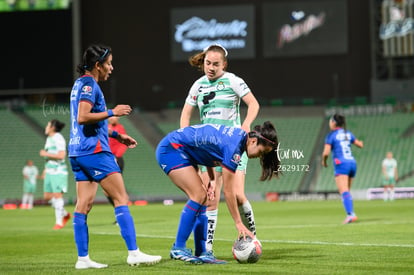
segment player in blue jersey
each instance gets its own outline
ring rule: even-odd
[[[124,116],[130,114],[132,108],[128,105],[118,105],[112,109],[107,109],[103,93],[98,82],[107,80],[112,72],[112,53],[111,48],[100,45],[90,45],[83,54],[83,64],[77,65],[80,76],[74,83],[70,97],[71,125],[69,146],[69,155],[77,186],[77,199],[73,222],[75,241],[78,253],[78,259],[75,266],[76,269],[98,268],[106,268],[106,264],[97,263],[89,258],[88,247],[89,238],[88,233],[87,216],[91,209],[96,193],[99,184],[112,199],[115,207],[115,215],[120,228],[121,235],[125,241],[128,251],[127,263],[131,265],[146,264],[153,264],[161,261],[161,256],[148,255],[140,251],[137,245],[134,222],[128,207],[129,200],[119,166],[109,147],[108,136],[112,137],[131,148],[135,147],[137,143],[133,138],[125,134],[120,134],[108,128],[107,118],[114,116]]]
[[[248,132],[259,111],[260,106],[253,93],[243,79],[232,73],[227,71],[228,63],[228,52],[222,45],[216,44],[212,44],[204,49],[202,52],[197,53],[189,58],[190,65],[202,71],[203,75],[195,81],[191,87],[182,110],[180,120],[180,128],[185,127],[190,125],[191,117],[197,107],[198,109],[201,122],[206,123],[221,124],[229,126],[237,126]],[[256,227],[253,209],[245,193],[244,189],[248,158],[244,153],[236,172],[236,176],[238,180],[236,185],[238,206],[244,224],[256,235]],[[208,222],[208,231],[206,243],[206,248],[210,256],[211,261],[225,263],[225,261],[216,259],[213,252],[213,245],[216,227],[218,220],[218,214],[222,183],[222,168],[219,166],[214,168],[216,188],[215,199],[208,202],[207,214]],[[242,101],[247,107],[246,114],[243,120],[241,120],[240,107]],[[200,167],[202,178],[208,182],[208,178],[206,167]],[[199,255],[199,251],[196,250],[194,254]]]
[[[236,188],[237,180],[236,171],[241,159],[242,154],[246,152],[248,158],[259,158],[262,169],[260,180],[269,180],[273,177],[278,175],[277,168],[280,163],[276,151],[278,140],[275,127],[268,121],[261,125],[255,126],[253,131],[247,133],[242,128],[215,124],[204,124],[189,126],[169,133],[159,144],[156,151],[156,158],[161,168],[170,178],[172,182],[188,196],[188,200],[182,212],[175,241],[170,252],[170,258],[196,264],[207,263],[216,263],[204,260],[206,256],[206,233],[207,222],[206,212],[208,200],[214,199],[215,190],[214,173],[210,173],[210,183],[203,182],[198,172],[198,164],[210,167],[222,166],[224,196],[231,215],[240,236],[248,236],[254,239],[254,235],[243,223],[238,209]],[[196,250],[201,251],[200,256],[193,255],[191,249],[187,248],[186,243],[193,230]]]
[[[326,136],[324,149],[322,155],[322,165],[327,168],[327,159],[332,151],[332,158],[333,162],[335,179],[338,190],[341,195],[344,208],[347,216],[343,223],[345,224],[355,222],[357,218],[353,208],[353,200],[350,191],[353,179],[355,177],[357,169],[357,164],[352,154],[351,143],[362,149],[364,143],[356,138],[346,127],[345,117],[343,115],[335,114],[329,119],[329,125],[331,132]]]

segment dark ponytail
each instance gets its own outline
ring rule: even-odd
[[[50,126],[54,128],[55,130],[55,132],[61,132],[62,128],[63,129],[65,125],[66,124],[56,119],[54,119],[50,121]]]
[[[77,66],[77,72],[81,75],[85,74],[86,71],[91,71],[94,67],[96,63],[102,64],[106,61],[108,57],[112,52],[111,48],[103,45],[90,45],[85,51],[83,55],[82,62],[82,63]]]
[[[273,148],[268,154],[263,154],[260,158],[260,162],[262,169],[262,173],[260,179],[262,181],[269,180],[274,177],[278,177],[279,173],[278,168],[280,164],[280,160],[278,158],[276,151],[279,143],[276,130],[272,123],[270,121],[266,121],[263,125],[258,125],[254,126],[254,131],[249,133],[249,137],[257,137],[258,141],[258,144],[262,144],[265,146],[270,146]]]

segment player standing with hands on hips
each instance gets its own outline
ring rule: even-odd
[[[202,51],[190,57],[189,61],[190,65],[197,68],[205,74],[195,81],[190,89],[181,113],[180,124],[180,128],[189,126],[193,111],[198,107],[201,123],[207,123],[220,124],[242,128],[245,132],[250,132],[251,125],[256,118],[260,108],[259,103],[244,80],[232,73],[226,71],[228,64],[227,58],[228,54],[227,50],[221,45],[217,44],[212,44]],[[249,228],[252,233],[256,236],[256,226],[252,207],[245,194],[244,190],[246,171],[248,159],[246,153],[241,155],[241,160],[235,172],[235,183],[237,203],[241,217],[245,226]],[[205,257],[205,261],[209,259],[211,263],[227,263],[224,261],[216,259],[213,253],[213,244],[215,231],[218,219],[218,208],[220,200],[220,195],[222,187],[222,167],[219,166],[214,168],[216,188],[214,200],[208,201],[207,215],[208,219],[208,231],[206,243],[206,247],[209,257]],[[240,117],[240,103],[242,100],[247,106],[247,112],[242,124]],[[208,182],[209,178],[205,167],[200,167],[203,180]],[[196,250],[196,256],[201,252]]]
[[[338,190],[341,195],[343,206],[347,215],[342,224],[346,224],[354,222],[358,219],[353,208],[353,200],[350,191],[353,179],[355,177],[357,169],[357,165],[351,150],[351,145],[353,144],[360,148],[363,148],[363,142],[355,138],[355,137],[346,127],[345,117],[343,115],[335,114],[329,119],[329,125],[331,132],[326,136],[324,149],[322,155],[322,165],[327,168],[327,159],[332,150],[332,155],[335,179]]]
[[[95,262],[89,258],[88,247],[89,239],[87,221],[87,216],[91,209],[96,193],[99,184],[114,201],[116,219],[119,225],[121,234],[126,244],[128,251],[127,263],[130,265],[153,264],[161,261],[161,256],[148,255],[140,251],[137,244],[134,222],[128,207],[128,197],[120,169],[109,147],[108,136],[116,138],[131,149],[137,145],[137,141],[125,134],[120,134],[112,130],[108,130],[107,117],[129,115],[131,111],[130,105],[118,105],[113,109],[107,109],[103,93],[98,82],[107,80],[113,70],[111,48],[101,45],[91,45],[84,51],[82,64],[78,65],[77,70],[81,75],[74,83],[70,97],[71,129],[70,133],[69,152],[70,161],[77,185],[77,202],[75,208],[73,223],[75,241],[78,253],[78,258],[75,269],[104,268],[108,265]]]

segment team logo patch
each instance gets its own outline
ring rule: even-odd
[[[217,90],[223,90],[225,87],[225,85],[223,81],[219,81],[216,87]]]
[[[234,154],[233,156],[233,160],[235,163],[239,163],[241,159],[241,156],[238,154]]]
[[[92,87],[90,86],[86,86],[82,87],[82,93],[85,94],[91,93],[92,89]]]

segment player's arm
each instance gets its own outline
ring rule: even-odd
[[[364,144],[363,145],[363,141],[356,139],[355,140],[353,144],[360,148],[363,148]]]
[[[92,108],[92,104],[88,101],[80,101],[78,107],[78,114],[77,121],[80,125],[87,124],[92,124],[106,119],[111,116],[122,116],[129,115],[132,110],[130,106],[128,105],[118,105],[113,109],[108,110],[104,112],[94,113],[91,112]]]
[[[223,181],[223,191],[228,209],[234,221],[236,228],[238,232],[239,236],[244,236],[242,237],[248,236],[254,239],[253,233],[246,228],[241,219],[236,197],[236,181],[237,179],[234,172],[227,169],[227,168],[223,167],[223,173],[222,171]]]
[[[250,133],[250,127],[253,122],[256,118],[258,114],[260,107],[259,103],[258,102],[252,92],[250,92],[243,97],[242,98],[243,102],[248,106],[246,116],[241,127],[244,130],[248,133],[249,131]]]
[[[190,122],[194,108],[193,106],[187,103],[185,103],[182,109],[180,119],[180,128],[186,127],[190,125]]]
[[[43,149],[41,150],[40,151],[40,155],[41,157],[45,157],[49,159],[56,160],[61,160],[65,158],[66,156],[66,151],[64,150],[60,151],[59,150],[57,154],[52,154],[47,152],[47,151]]]
[[[327,164],[327,160],[331,151],[331,146],[330,144],[326,144],[325,143],[324,148],[322,155],[322,165],[325,167],[329,166]]]
[[[137,146],[137,141],[133,138],[126,134],[122,134],[117,132],[112,129],[108,129],[108,136],[116,139],[121,143],[125,145],[129,148],[133,148]]]

